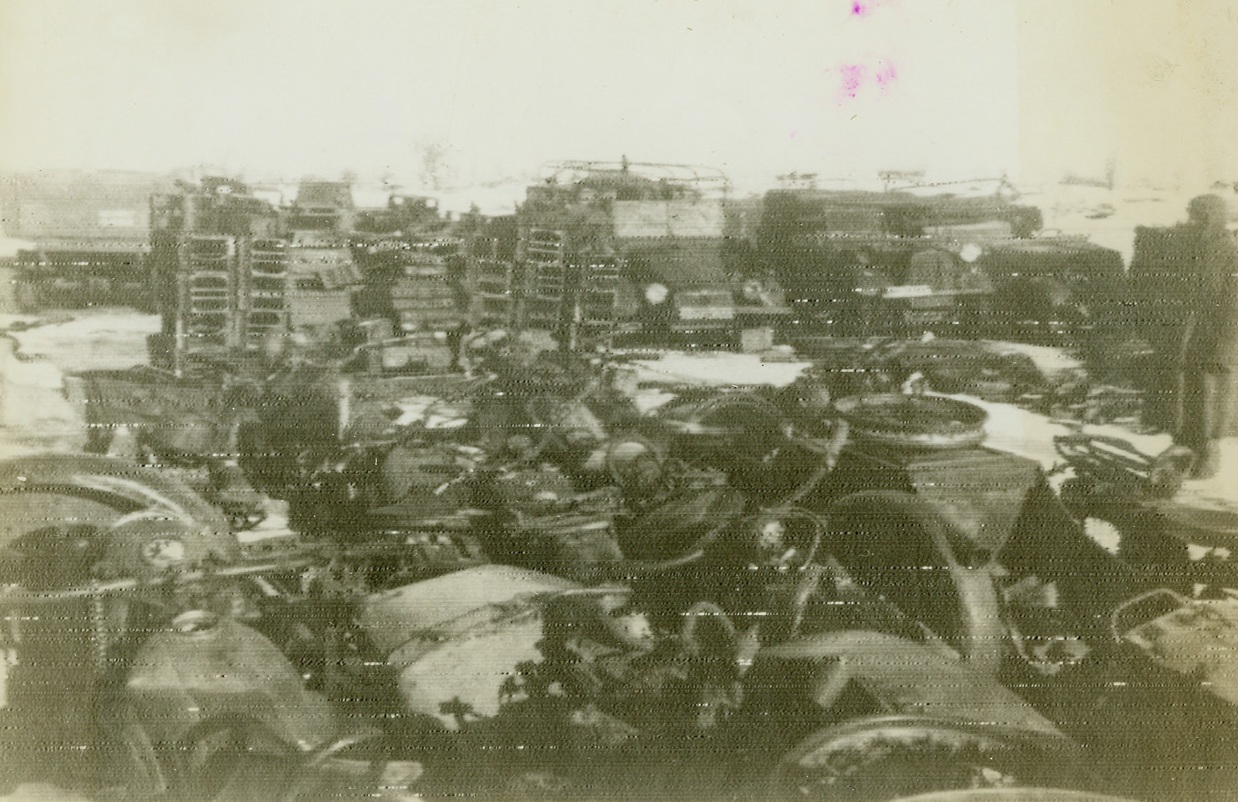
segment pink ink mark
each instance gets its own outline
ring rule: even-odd
[[[874,78],[877,84],[883,93],[889,89],[890,85],[894,83],[898,77],[897,69],[894,64],[887,62],[882,62],[881,65],[874,74]]]
[[[840,78],[839,90],[841,99],[857,99],[861,93],[874,88],[884,96],[899,77],[897,69],[893,63],[883,60],[878,60],[872,65],[865,63],[844,64],[838,67]]]
[[[878,8],[887,4],[890,0],[854,0],[851,4],[851,13],[853,16],[864,17],[868,15]]]
[[[845,97],[856,98],[868,75],[868,67],[863,64],[850,64],[839,67],[842,78],[841,92]]]

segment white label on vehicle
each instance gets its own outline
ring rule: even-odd
[[[0,647],[0,710],[8,708],[8,682],[10,667],[16,664],[16,650]]]
[[[735,317],[734,307],[724,306],[703,306],[701,307],[679,307],[680,318],[684,320],[701,320],[705,319],[716,320],[729,320]]]
[[[884,297],[893,299],[926,297],[934,294],[932,287],[928,285],[896,285],[885,288],[883,295]]]

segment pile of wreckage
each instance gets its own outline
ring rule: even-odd
[[[1058,444],[1075,473],[1059,494],[1037,462],[984,447],[985,411],[963,400],[910,390],[918,384],[1015,398],[1038,392],[1036,375],[1000,365],[959,378],[959,360],[926,364],[928,343],[863,342],[818,349],[814,366],[786,388],[678,389],[651,409],[624,358],[533,349],[527,341],[494,333],[473,337],[466,371],[376,376],[361,353],[309,349],[272,370],[175,380],[153,368],[79,376],[99,452],[120,423],[141,461],[106,454],[29,456],[0,462],[0,565],[5,711],[19,768],[113,799],[511,798],[550,799],[994,799],[1013,786],[1042,799],[1099,799],[1095,792],[1224,799],[1238,777],[1237,716],[1238,600],[1225,591],[1225,563],[1190,561],[1182,532],[1225,531],[1230,521],[1183,521],[1172,504],[1182,471],[1103,438],[1069,437]],[[1124,539],[1115,555],[1087,536],[1085,518],[1109,520]],[[288,527],[262,516],[285,509]]]
[[[986,446],[984,401],[1015,404],[1056,420],[1155,426],[1154,339],[1130,312],[1162,299],[1128,281],[1117,252],[1042,232],[1040,213],[1000,189],[994,197],[778,190],[755,202],[730,200],[725,176],[711,169],[623,162],[557,162],[512,217],[447,221],[430,198],[394,195],[383,210],[356,210],[347,184],[306,181],[292,206],[277,206],[230,178],[166,188],[124,215],[132,224],[68,247],[49,232],[18,263],[19,300],[28,305],[153,297],[161,328],[148,341],[151,366],[67,376],[68,392],[84,411],[88,452],[0,460],[0,753],[0,787],[44,778],[98,799],[437,799],[467,794],[512,799],[1107,800],[1097,790],[1143,798],[1227,799],[1238,782],[1238,595],[1231,565],[1238,515],[1181,501],[1186,456],[1147,457],[1122,439],[1076,433],[1055,438],[1061,470]],[[769,360],[810,362],[788,386],[642,385],[635,365],[665,344],[736,347]],[[1029,356],[1037,346],[921,336],[927,330],[1080,349],[1050,376]]]

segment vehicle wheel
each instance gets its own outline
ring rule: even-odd
[[[771,478],[770,464],[790,442],[788,420],[774,404],[751,393],[724,393],[696,401],[677,403],[660,412],[658,417],[663,426],[677,435],[670,454],[693,464],[704,465],[726,471],[732,484],[742,489],[768,491]]]
[[[20,279],[15,282],[14,289],[14,298],[18,311],[24,314],[36,313],[42,309],[42,301],[41,294],[36,284],[29,280]]]
[[[986,437],[985,426],[988,415],[981,407],[959,400],[937,396],[915,396],[888,393],[854,396],[836,400],[835,407],[844,419],[851,423],[851,437],[876,444],[900,448],[948,449],[969,447],[982,443]]]
[[[173,774],[170,793],[174,799],[196,802],[229,802],[233,800],[248,800],[252,802],[277,801],[285,798],[290,787],[296,787],[301,755],[258,722],[242,719],[225,718],[203,722],[197,726],[178,744],[175,753],[180,758]]]
[[[666,568],[672,567],[684,559],[702,556],[704,552],[745,509],[746,495],[728,486],[685,491],[647,512],[630,527],[620,534],[621,549],[625,555],[634,560],[661,564]]]
[[[957,789],[998,788],[1035,784],[1064,767],[1044,765],[1055,757],[1032,742],[981,726],[903,715],[868,717],[825,728],[811,735],[781,759],[770,782],[769,802],[814,799],[832,802],[873,802],[929,792]]]
[[[748,394],[737,394],[732,396],[723,396],[704,403],[695,416],[698,423],[707,429],[716,428],[726,432],[732,455],[755,468],[768,460],[771,454],[787,443],[786,421],[780,411],[768,401]]]
[[[100,718],[100,734],[104,741],[104,784],[124,789],[125,798],[138,800],[159,798],[170,790],[164,767],[149,736],[137,720],[131,707],[123,702],[105,706]]]
[[[39,513],[37,519],[47,524],[49,510],[46,499],[67,499],[66,503],[76,506],[86,505],[103,512],[103,518],[71,516],[58,516],[59,520],[110,525],[118,516],[142,509],[153,508],[169,510],[221,532],[228,532],[227,523],[222,514],[185,484],[158,469],[141,466],[121,458],[82,454],[40,454],[0,461],[0,524],[9,525],[23,519],[19,512],[29,506]],[[9,539],[0,536],[0,543]]]
[[[975,669],[992,674],[999,668],[1005,649],[1007,634],[1001,619],[998,595],[988,566],[971,567],[960,564],[948,539],[946,522],[922,500],[908,493],[874,490],[845,497],[832,508],[829,516],[831,553],[839,559],[862,587],[880,596],[946,642]]]

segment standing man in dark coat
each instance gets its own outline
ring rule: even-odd
[[[1215,194],[1195,197],[1188,206],[1189,221],[1183,226],[1185,236],[1179,240],[1186,251],[1182,264],[1186,274],[1188,303],[1173,357],[1177,372],[1173,404],[1174,444],[1190,448],[1197,457],[1192,473],[1192,478],[1203,479],[1215,475],[1219,467],[1219,441],[1227,427],[1229,385],[1233,372],[1238,369],[1238,244],[1227,229],[1227,212],[1225,200]]]

